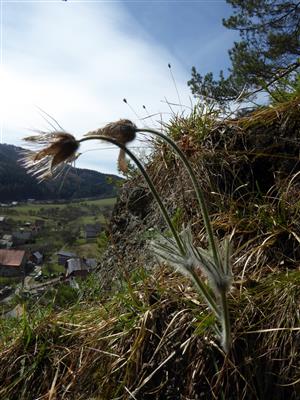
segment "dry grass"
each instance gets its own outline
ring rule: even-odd
[[[213,339],[212,318],[204,304],[199,303],[199,298],[182,277],[165,268],[159,268],[149,275],[135,273],[119,292],[102,303],[81,304],[80,308],[68,310],[49,317],[30,332],[27,327],[16,341],[2,351],[0,377],[2,384],[0,391],[0,399],[108,399],[199,399],[203,398],[250,399],[296,399],[299,394],[300,357],[299,352],[300,329],[299,324],[300,278],[298,273],[279,274],[264,280],[241,293],[236,285],[230,300],[231,313],[234,317],[233,326],[233,347],[227,358]]]
[[[192,122],[176,118],[169,124],[169,132],[176,138],[177,142],[190,158],[206,197],[215,231],[220,239],[227,234],[231,235],[234,251],[234,274],[239,279],[259,279],[263,276],[276,270],[282,271],[288,268],[298,268],[300,255],[300,175],[299,171],[300,161],[299,153],[300,143],[300,98],[287,103],[260,110],[243,118],[215,123],[214,128],[209,121],[209,132],[203,131],[201,123],[195,123],[193,116]],[[163,144],[157,142],[157,150],[154,158],[148,167],[156,185],[167,200],[169,209],[175,211],[174,205],[183,212],[182,222],[192,222],[194,233],[200,244],[204,239],[201,216],[197,212],[195,196],[187,175],[178,161]],[[197,119],[204,119],[200,114]]]
[[[1,350],[0,379],[1,383],[0,399],[49,399],[150,400],[251,399],[295,400],[300,398],[300,320],[299,311],[300,297],[299,246],[300,207],[299,138],[300,114],[299,99],[275,108],[260,110],[249,116],[212,125],[211,118],[194,114],[189,121],[177,117],[169,127],[169,131],[190,157],[208,202],[214,229],[220,239],[229,233],[234,247],[233,259],[235,280],[229,299],[233,341],[230,353],[226,357],[214,339],[213,317],[187,280],[162,265],[147,273],[140,270],[127,274],[130,265],[124,265],[124,279],[113,285],[111,291],[102,294],[58,314],[52,314],[36,325],[24,318],[18,338],[5,345]],[[157,143],[155,155],[147,167],[167,204],[168,209],[175,212],[178,226],[183,222],[190,222],[197,241],[205,246],[205,236],[201,217],[197,212],[196,200],[189,181],[179,162],[162,143]],[[147,201],[150,205],[142,219],[146,227],[153,220],[162,225],[149,196]],[[116,234],[113,250],[126,259],[123,246],[118,251],[118,237]],[[129,183],[134,187],[141,186],[139,177]]]

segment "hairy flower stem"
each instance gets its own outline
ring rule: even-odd
[[[144,167],[141,163],[135,156],[126,146],[111,138],[106,136],[100,135],[95,136],[88,136],[79,140],[79,143],[90,140],[102,140],[110,143],[115,145],[121,149],[132,159],[139,169],[147,183],[154,197],[157,202],[161,212],[168,226],[172,233],[178,247],[182,255],[186,254],[185,253],[184,247],[180,238],[176,230],[175,229],[167,211],[163,203],[162,202],[160,197],[147,172]]]
[[[210,220],[208,211],[202,190],[199,185],[194,172],[190,164],[182,150],[177,145],[174,141],[164,134],[155,130],[141,128],[143,129],[137,129],[136,132],[147,132],[155,135],[159,137],[164,141],[168,143],[177,154],[185,166],[188,172],[194,187],[202,214],[205,227],[208,238],[210,248],[212,252],[213,258],[216,266],[220,271],[224,271],[224,270],[216,242],[214,236]],[[222,330],[221,339],[222,337],[222,346],[226,354],[230,348],[231,334],[230,321],[227,297],[226,294],[226,288],[218,291],[220,304],[220,308],[215,307],[215,300],[210,296],[204,295],[207,302],[210,307],[214,312],[220,322]],[[199,291],[203,293],[203,288],[207,293],[205,286],[195,274],[192,274],[192,279],[198,288]]]
[[[216,244],[211,225],[208,212],[203,193],[198,183],[195,175],[189,162],[184,154],[178,146],[172,140],[162,133],[149,129],[136,129],[136,132],[148,132],[157,135],[171,146],[183,162],[191,178],[199,203],[208,237],[210,248],[212,252],[215,264],[220,270],[224,270],[222,264]],[[226,289],[219,290],[219,295],[220,305],[218,306],[215,299],[210,290],[199,278],[195,271],[187,270],[188,274],[196,286],[198,290],[205,299],[209,307],[221,323],[222,332],[221,336],[223,349],[227,353],[230,347],[230,326],[229,313],[226,294]],[[141,172],[151,191],[169,228],[172,233],[180,253],[184,256],[186,252],[185,247],[173,224],[167,211],[150,177],[142,164],[129,149],[125,145],[114,139],[103,135],[92,135],[77,141],[80,143],[89,140],[102,140],[115,145],[125,152],[133,161]]]
[[[143,128],[141,129],[137,129],[136,132],[147,132],[155,135],[159,137],[170,145],[181,159],[185,166],[188,172],[193,184],[201,210],[206,231],[208,236],[209,244],[211,250],[215,261],[219,268],[221,267],[221,263],[219,255],[215,241],[212,229],[206,204],[202,190],[199,185],[197,179],[193,170],[183,151],[179,148],[175,142],[167,136],[158,131],[150,129]]]
[[[206,285],[199,278],[198,274],[193,271],[192,271],[190,275],[191,279],[194,283],[200,293],[205,299],[209,307],[213,312],[218,319],[220,319],[221,318],[221,314],[218,308],[217,304],[215,300],[211,295]]]
[[[221,316],[222,314],[222,318],[220,319],[221,323],[222,331],[222,347],[227,354],[229,350],[231,342],[231,330],[228,303],[225,289],[224,291],[223,289],[220,294],[220,301],[222,309]]]

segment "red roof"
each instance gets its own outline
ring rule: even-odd
[[[25,251],[23,250],[14,250],[4,249],[0,249],[0,265],[7,266],[15,267],[19,267],[21,265],[25,255]]]

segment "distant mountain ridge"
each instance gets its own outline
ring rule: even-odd
[[[82,169],[71,167],[65,179],[64,175],[57,179],[40,183],[33,177],[27,174],[26,170],[19,164],[20,152],[24,149],[12,145],[4,144],[0,144],[0,202],[13,201],[23,201],[29,198],[33,198],[37,200],[47,200],[72,199],[94,197],[112,197],[116,195],[118,190],[117,182],[122,179],[116,175],[103,174],[99,172],[86,169]]]

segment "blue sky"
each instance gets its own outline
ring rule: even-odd
[[[237,38],[237,34],[222,27],[222,18],[231,15],[231,9],[225,1],[154,1],[122,1],[70,0],[66,2],[59,0],[1,0],[1,92],[0,96],[1,142],[22,145],[21,139],[31,133],[30,129],[44,130],[51,129],[39,113],[38,106],[55,118],[66,130],[78,137],[87,132],[119,118],[130,118],[140,126],[156,124],[154,120],[168,121],[171,112],[165,101],[178,103],[177,94],[167,66],[170,62],[182,103],[189,105],[192,97],[186,83],[190,77],[190,70],[194,64],[201,73],[212,71],[216,73],[229,66],[228,50]],[[116,173],[116,150],[108,150],[104,145],[86,145],[85,150],[105,148],[101,151],[87,151],[78,161],[78,167],[95,169],[104,172]],[[141,118],[147,117],[143,104],[149,113],[158,115],[145,121]],[[134,112],[122,100],[125,96]]]

